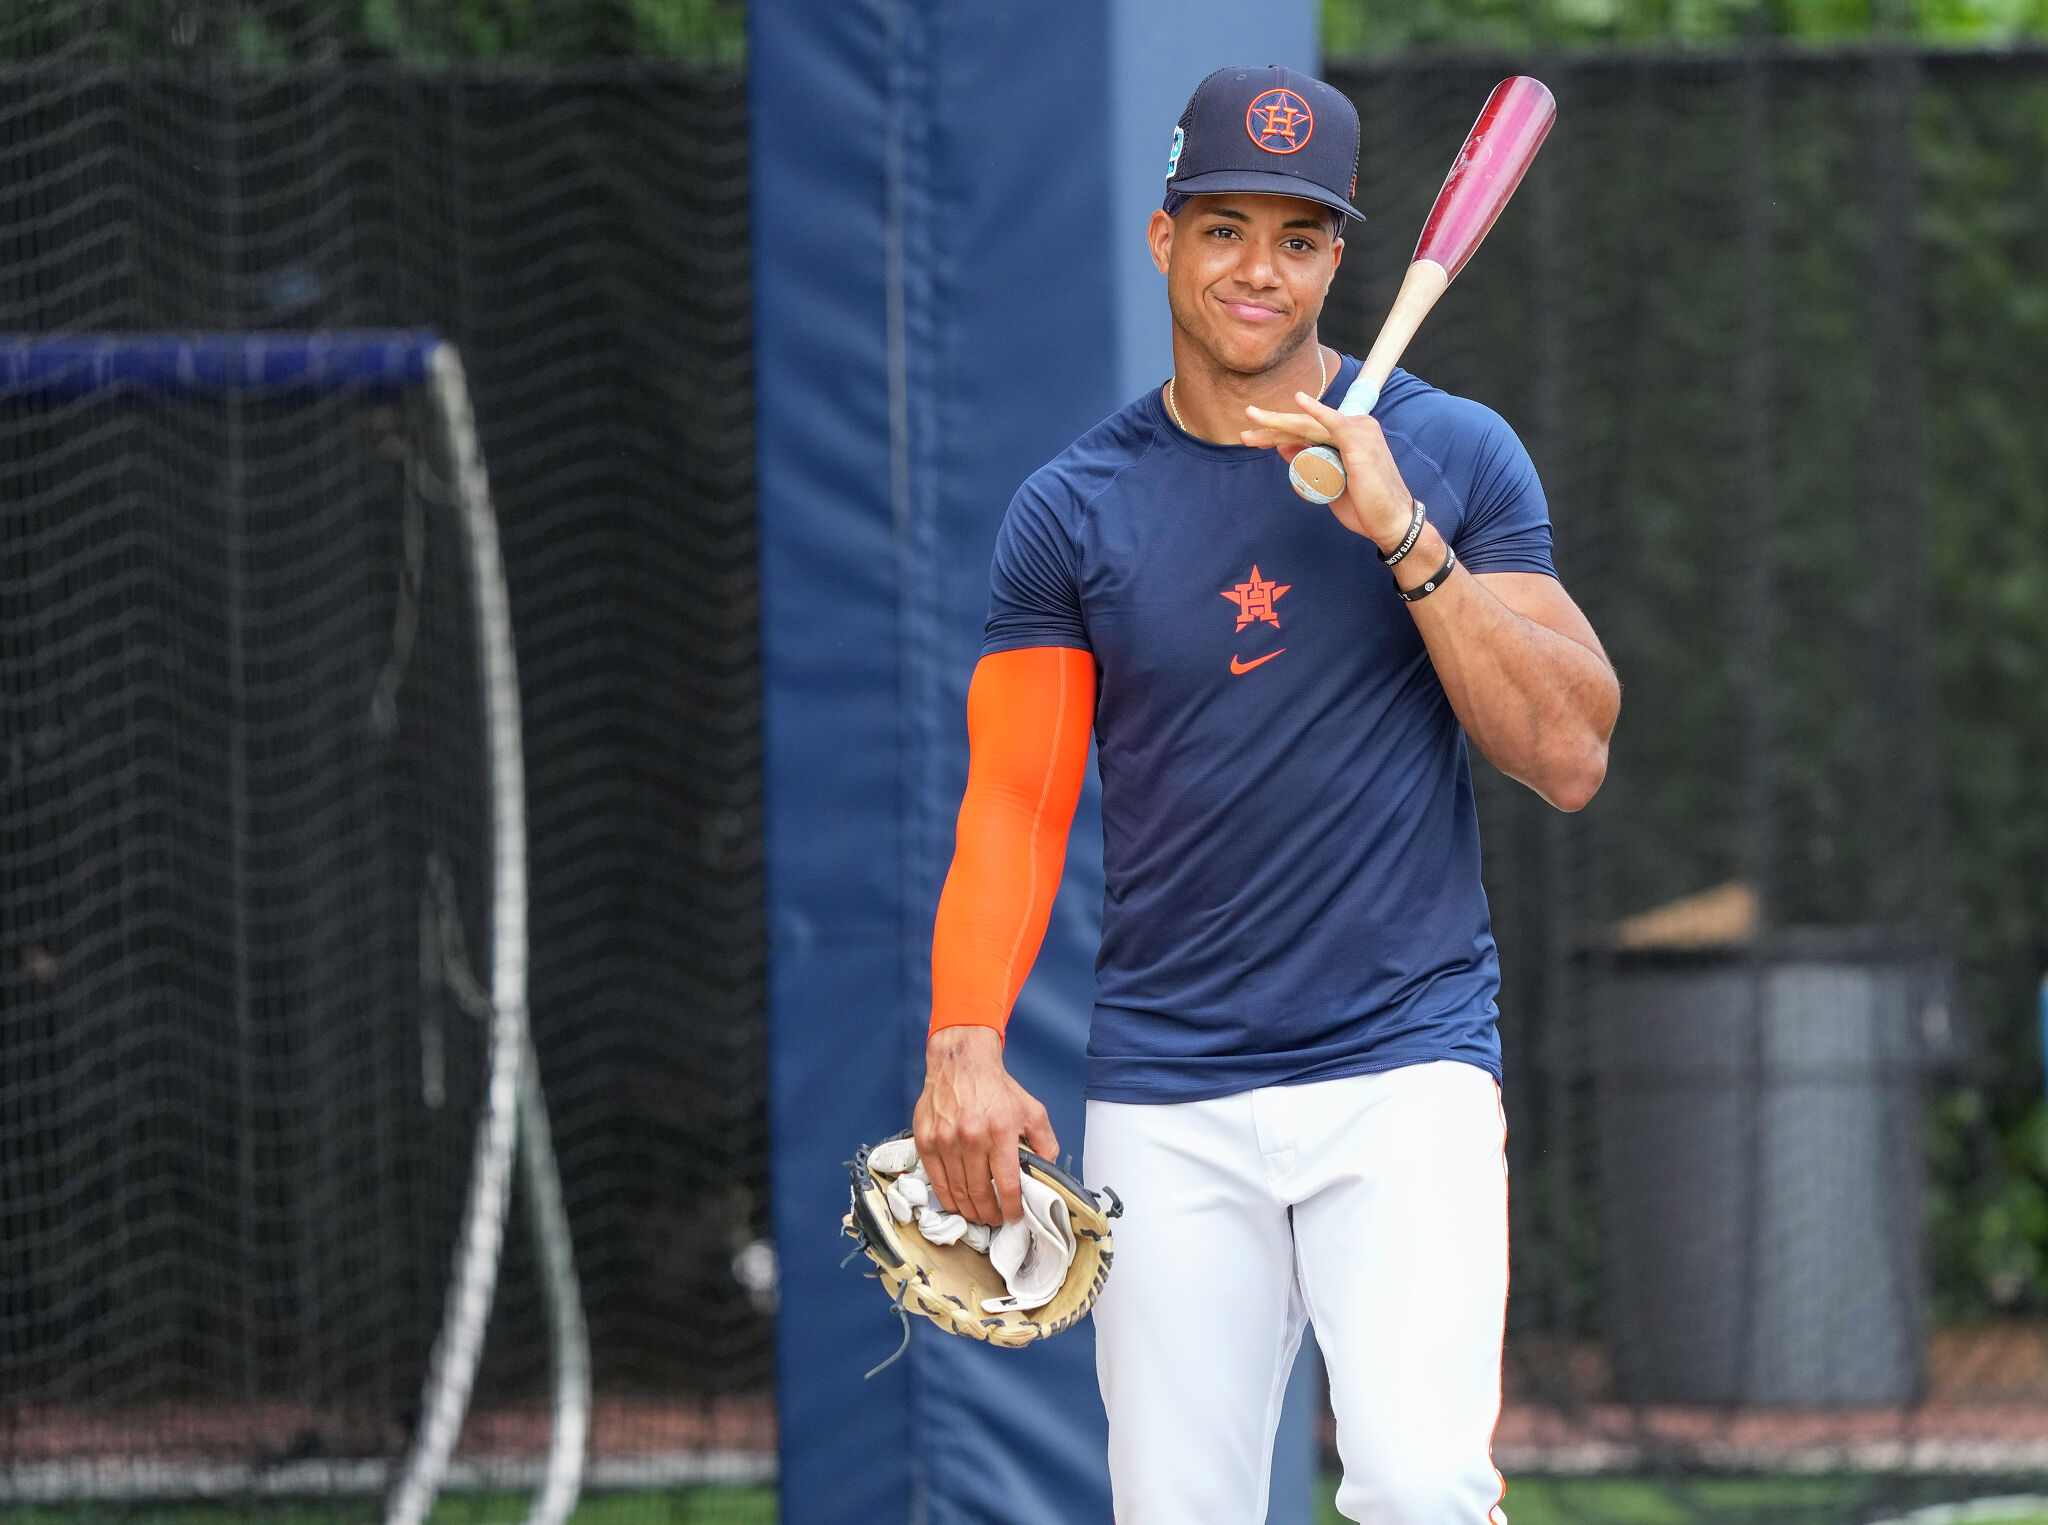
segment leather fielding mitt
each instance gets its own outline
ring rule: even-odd
[[[1021,1175],[1038,1186],[1026,1187],[1027,1215],[1038,1230],[1036,1244],[1025,1245],[1021,1224],[999,1232],[988,1249],[977,1249],[966,1236],[935,1243],[921,1228],[935,1223],[936,1204],[927,1212],[905,1212],[903,1183],[916,1158],[908,1131],[880,1144],[862,1147],[848,1166],[851,1177],[850,1209],[842,1221],[842,1232],[857,1242],[848,1259],[864,1252],[899,1315],[916,1311],[950,1333],[1014,1349],[1060,1333],[1086,1316],[1105,1282],[1114,1257],[1109,1221],[1123,1212],[1114,1192],[1104,1189],[1111,1205],[1105,1212],[1098,1195],[1065,1171],[1027,1149],[1019,1148]],[[1035,1256],[1041,1263],[1020,1268],[1026,1277],[1035,1269],[1044,1281],[1043,1250],[1062,1237],[1071,1242],[1072,1255],[1050,1296],[1016,1296],[1019,1255]],[[904,1345],[875,1371],[883,1369],[908,1347],[908,1318],[904,1318]]]

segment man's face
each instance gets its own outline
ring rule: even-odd
[[[1300,198],[1255,194],[1217,194],[1193,197],[1174,218],[1155,211],[1148,232],[1155,264],[1167,275],[1169,303],[1175,324],[1225,369],[1247,375],[1262,373],[1292,354],[1313,331],[1332,278],[1341,260],[1343,242],[1333,235],[1331,213],[1315,203]]]

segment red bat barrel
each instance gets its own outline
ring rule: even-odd
[[[1503,81],[1493,90],[1452,167],[1417,244],[1413,260],[1428,260],[1442,267],[1454,279],[1484,238],[1520,182],[1556,118],[1556,103],[1549,89],[1533,77],[1519,76]]]

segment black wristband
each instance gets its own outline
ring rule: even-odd
[[[1445,561],[1436,573],[1414,589],[1407,590],[1395,589],[1404,602],[1412,604],[1421,600],[1442,586],[1457,565],[1455,552],[1447,543]]]
[[[1392,553],[1377,553],[1383,564],[1392,567],[1405,558],[1419,541],[1419,537],[1426,522],[1426,507],[1419,499],[1412,499],[1412,511],[1411,522],[1404,538]]]

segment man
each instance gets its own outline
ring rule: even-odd
[[[1086,1175],[1123,1195],[1115,1267],[1094,1315],[1119,1525],[1254,1525],[1263,1520],[1273,1431],[1303,1321],[1312,1318],[1329,1373],[1344,1470],[1338,1510],[1383,1525],[1465,1525],[1498,1518],[1503,1487],[1491,1464],[1507,1274],[1506,1189],[1495,1000],[1498,987],[1465,741],[1562,810],[1582,807],[1602,782],[1619,687],[1594,632],[1554,576],[1547,508],[1528,455],[1498,416],[1396,370],[1370,419],[1334,411],[1360,364],[1320,345],[1316,326],[1353,209],[1358,123],[1349,101],[1324,83],[1273,67],[1219,70],[1199,85],[1174,135],[1165,202],[1147,231],[1173,314],[1174,377],[1084,436],[1023,484],[1001,528],[984,649],[969,695],[970,779],[936,929],[928,1073],[914,1131],[942,1205],[989,1224],[1019,1216],[1016,1143],[1057,1157],[1046,1111],[1003,1071],[1001,1030],[1046,926],[1093,729],[1102,779],[1106,896],[1087,1069]],[[1349,487],[1326,512],[1293,495],[1286,464],[1307,443],[1338,446]]]

